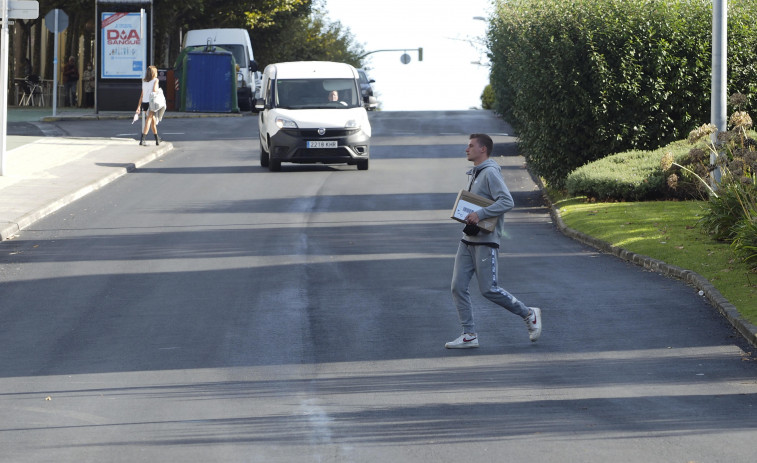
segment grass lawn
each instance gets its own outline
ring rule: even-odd
[[[555,203],[566,225],[585,234],[636,253],[648,256],[697,273],[710,281],[727,300],[737,307],[743,317],[753,323],[757,324],[757,273],[750,273],[747,267],[733,253],[729,245],[712,240],[697,227],[697,222],[703,213],[704,201],[675,201],[608,203],[586,203],[583,197],[559,201]]]

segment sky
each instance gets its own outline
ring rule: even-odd
[[[482,43],[486,34],[487,22],[472,18],[489,16],[491,0],[325,0],[326,17],[332,21],[339,21],[351,31],[356,42],[362,44],[366,52],[384,49],[406,49],[411,60],[408,64],[401,64],[402,52],[380,52],[369,55],[364,62],[369,76],[376,81],[373,85],[381,109],[391,111],[420,110],[460,110],[481,107],[480,96],[488,82],[489,71],[485,47]],[[419,47],[423,47],[423,61],[419,63],[417,51]]]

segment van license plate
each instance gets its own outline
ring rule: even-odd
[[[338,147],[338,143],[335,139],[330,141],[307,141],[307,148],[336,148]]]

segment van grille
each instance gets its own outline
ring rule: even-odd
[[[303,138],[333,137],[345,137],[357,133],[359,129],[326,128],[325,134],[321,135],[318,133],[318,129],[282,129],[287,133],[291,135],[298,135]]]
[[[336,159],[343,158],[348,159],[351,157],[348,150],[344,147],[340,147],[335,149],[297,149],[294,158],[297,159]]]

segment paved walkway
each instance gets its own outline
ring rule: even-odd
[[[93,120],[116,119],[131,119],[134,113],[129,111],[103,111],[95,112],[93,108],[57,108],[55,117],[51,107],[8,107],[8,111],[7,118],[8,122],[53,122],[59,120]],[[205,113],[177,112],[171,111],[165,113],[164,118],[196,118],[219,117],[243,117],[244,113]]]
[[[147,146],[139,146],[134,138],[70,138],[9,135],[6,140],[6,150],[0,183],[0,239],[5,240],[14,237],[20,230],[77,199],[107,184],[125,174],[165,154],[173,148],[171,142],[164,142],[157,146],[152,142]],[[52,116],[52,108],[26,108],[8,107],[7,122],[49,122],[64,120],[131,119],[133,112],[95,112],[91,109],[61,108]],[[238,113],[177,113],[167,112],[164,118],[221,117],[243,117]]]
[[[3,174],[0,179],[0,239],[5,240],[11,238],[21,230],[38,220],[83,196],[107,184],[130,171],[159,157],[172,149],[171,143],[163,143],[159,146],[141,146],[133,139],[109,138],[66,138],[48,137],[44,138],[24,137],[33,141],[21,144],[18,139],[8,145],[20,145],[6,152]]]

